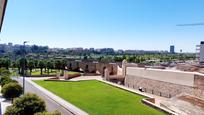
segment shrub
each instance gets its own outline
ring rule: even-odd
[[[1,92],[2,92],[3,97],[8,99],[12,99],[18,97],[22,94],[23,91],[21,86],[17,83],[9,83],[5,85],[4,85]]]
[[[0,84],[2,87],[6,84],[13,82],[17,83],[17,81],[16,80],[12,80],[10,77],[6,76],[1,76],[0,83]]]
[[[12,106],[8,106],[6,109],[6,113],[5,111],[4,115],[19,115],[18,112],[20,110],[16,110],[18,109]]]
[[[0,84],[2,87],[6,84],[10,83],[12,80],[10,77],[6,76],[1,76]]]
[[[61,115],[61,113],[57,111],[53,111],[55,112],[41,112],[34,114],[37,115]]]
[[[9,72],[10,71],[4,68],[0,68],[0,76],[10,76],[12,74]]]
[[[13,81],[11,79],[10,77],[11,73],[9,72],[10,71],[4,68],[0,68],[0,84],[3,88],[3,84],[4,85]]]
[[[5,115],[16,115],[17,112],[17,115],[33,115],[38,112],[42,112],[46,111],[46,108],[45,103],[42,99],[37,96],[38,95],[27,93],[29,94],[26,94],[23,96],[16,99],[11,107],[8,107],[10,108],[6,110]]]

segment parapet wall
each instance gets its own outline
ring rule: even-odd
[[[183,85],[193,87],[194,85],[194,75],[196,74],[186,72],[172,71],[163,70],[155,69],[149,69],[133,67],[127,67],[126,70],[126,75],[137,76],[142,77],[140,78],[145,78],[155,80],[166,82],[172,83],[175,84]]]
[[[177,95],[181,93],[185,93],[199,97],[204,99],[204,90],[202,89],[192,87],[181,85],[161,81],[149,79],[140,77],[127,75],[125,78],[125,86],[135,89],[139,90],[139,87],[142,87],[143,91],[157,95],[170,98]]]
[[[172,97],[181,93],[187,93],[204,99],[204,76],[200,74],[192,72],[173,71],[167,70],[153,69],[149,69],[134,67],[126,67],[125,83],[126,86],[129,87],[136,89],[138,89],[140,86],[146,92],[151,93],[162,96],[167,97]]]

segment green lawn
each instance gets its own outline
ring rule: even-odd
[[[127,91],[123,90],[95,80],[91,81],[70,82],[45,81],[39,80],[37,81],[33,81],[40,85],[66,100],[92,115],[144,115],[161,115],[166,114],[159,111],[145,105],[140,101],[145,97],[134,94]]]
[[[31,74],[32,75],[41,75],[41,73],[40,69],[35,69],[37,70],[34,69]],[[59,70],[56,70],[54,69],[51,71],[50,69],[49,72],[50,70],[49,75],[56,75],[62,72],[59,72]],[[79,72],[68,71],[64,73],[66,74],[70,74],[71,75],[75,74],[79,74]],[[48,75],[48,74],[47,70],[45,73],[44,69],[42,74],[44,75]],[[31,71],[28,71],[28,75],[29,73]]]

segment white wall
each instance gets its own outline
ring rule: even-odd
[[[127,67],[127,75],[135,76],[139,77],[146,78],[150,79],[155,80],[166,82],[182,85],[191,86],[195,85],[194,84],[194,74],[192,73],[176,71],[161,70],[155,69],[148,69],[133,67]]]

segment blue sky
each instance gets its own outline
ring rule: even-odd
[[[117,49],[132,49],[155,50],[169,50],[169,46],[174,44],[178,52],[181,49],[186,52],[195,52],[195,45],[204,39],[204,26],[181,27],[175,26],[178,24],[193,23],[204,22],[204,0],[9,0],[8,3],[3,27],[0,35],[1,43],[13,42],[14,43],[22,44],[24,40],[28,40],[30,45],[34,44],[41,45],[47,45],[50,47],[60,47],[64,48],[71,47],[85,47],[87,48],[92,47],[96,48],[111,47]]]

